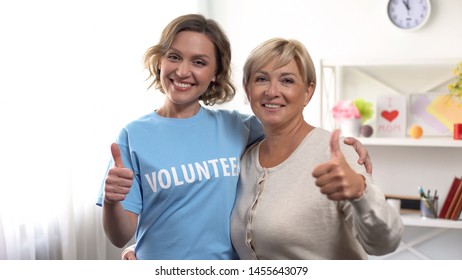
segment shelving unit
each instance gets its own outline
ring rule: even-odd
[[[424,227],[440,228],[457,229],[462,229],[462,221],[456,221],[444,219],[436,219],[424,218],[418,215],[412,215],[402,214],[401,216],[404,224],[407,226]]]
[[[337,127],[331,116],[331,109],[338,100],[362,97],[373,103],[379,94],[395,94],[408,96],[413,93],[440,92],[444,91],[451,80],[452,69],[462,59],[458,58],[445,59],[406,61],[381,60],[371,61],[322,60],[320,69],[321,111],[321,126],[329,130]],[[433,136],[425,136],[419,139],[406,138],[376,138],[373,134],[371,138],[358,138],[367,147],[373,162],[373,175],[375,183],[387,194],[407,196],[417,196],[417,186],[422,185],[427,189],[437,190],[440,195],[440,209],[444,201],[454,176],[462,177],[462,140],[454,140],[451,135]],[[406,229],[401,247],[395,252],[383,258],[391,259],[462,259],[462,222],[442,219],[426,219],[417,215],[403,214],[402,219]]]
[[[360,137],[359,139],[364,145],[371,146],[398,146],[407,147],[405,146],[414,147],[430,147],[453,148],[462,148],[462,140],[454,140],[453,138],[441,137],[429,137],[417,139],[409,138],[375,138],[377,137],[368,138]]]
[[[410,94],[436,92],[447,92],[447,86],[453,79],[452,72],[457,63],[462,61],[462,58],[446,58],[442,59],[427,59],[403,61],[399,61],[390,59],[370,60],[331,60],[329,59],[321,60],[320,73],[321,109],[321,127],[332,129],[335,125],[330,115],[330,111],[333,106],[338,100],[347,98],[352,99],[360,97],[368,97],[365,99],[374,103],[377,96],[386,94],[389,95],[404,95],[408,97]]]

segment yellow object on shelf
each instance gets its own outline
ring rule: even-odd
[[[435,98],[432,103],[427,106],[426,111],[431,114],[441,122],[445,126],[453,133],[453,123],[462,123],[462,104],[458,101],[446,95]]]
[[[421,126],[417,125],[412,125],[409,130],[409,134],[411,138],[417,139],[423,136],[423,130]]]

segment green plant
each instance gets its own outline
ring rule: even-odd
[[[454,81],[450,84],[448,86],[449,93],[447,94],[451,97],[458,100],[460,102],[462,102],[462,63],[461,61],[453,70],[453,74],[455,77]]]
[[[370,102],[365,101],[363,98],[359,98],[354,100],[353,101],[353,102],[358,110],[362,118],[362,124],[363,124],[372,117],[374,112],[372,103]]]

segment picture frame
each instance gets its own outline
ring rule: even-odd
[[[428,92],[424,93],[415,93],[409,94],[407,126],[407,135],[409,135],[409,128],[413,125],[418,125],[423,128],[424,136],[451,136],[453,129],[453,123],[458,121],[460,119],[462,122],[462,106],[455,105],[445,92]]]
[[[393,94],[393,95],[388,94],[386,95],[381,95],[377,96],[376,112],[377,118],[376,122],[377,122],[375,133],[377,137],[394,138],[401,138],[405,137],[407,128],[407,101],[406,96]]]

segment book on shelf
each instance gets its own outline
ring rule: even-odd
[[[458,187],[462,180],[462,178],[456,177],[454,177],[453,181],[450,188],[446,198],[442,207],[439,214],[439,218],[446,218],[446,214],[447,214],[449,207],[453,199]]]
[[[462,190],[461,193],[456,204],[454,209],[451,215],[450,219],[453,220],[458,220],[460,215],[462,211]],[[459,189],[462,189],[462,183],[460,184],[459,185]]]
[[[459,201],[462,200],[462,180],[458,185],[456,189],[456,191],[452,199],[446,214],[445,217],[445,219],[453,219],[457,220],[459,216],[456,211],[457,211],[456,207],[459,203],[460,205]],[[454,216],[458,215],[457,216],[457,217]]]

